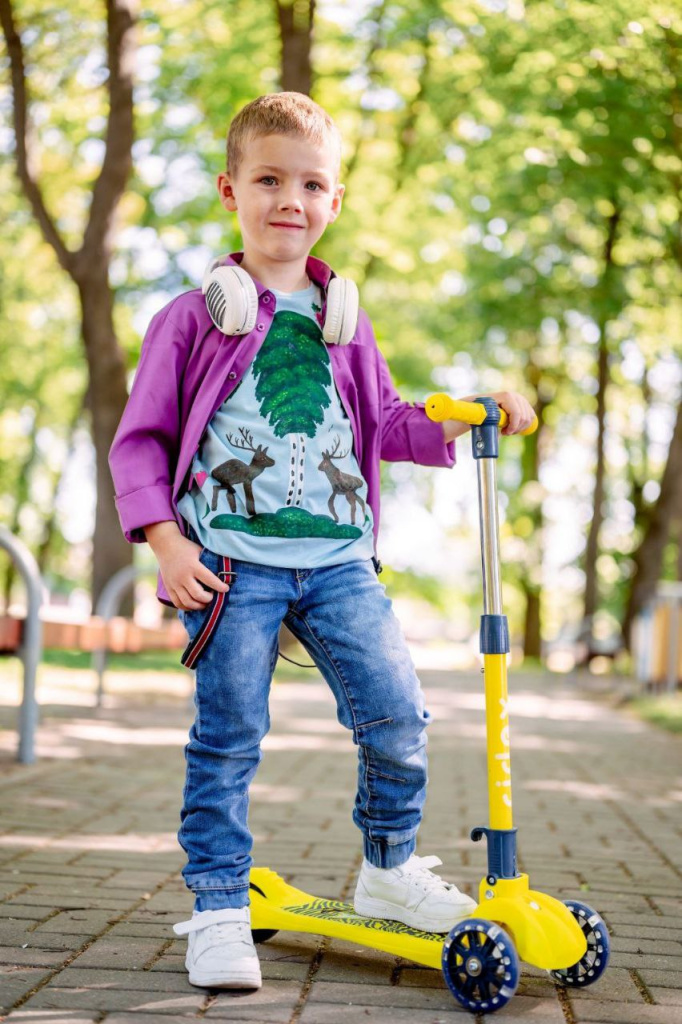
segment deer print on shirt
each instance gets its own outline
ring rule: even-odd
[[[328,502],[329,509],[334,518],[335,522],[339,523],[339,518],[336,512],[334,503],[337,495],[344,495],[351,506],[351,525],[355,525],[356,506],[358,501],[362,507],[363,516],[365,512],[365,504],[363,499],[354,492],[364,484],[363,478],[344,473],[333,465],[333,460],[340,460],[348,455],[350,448],[345,452],[339,453],[340,440],[338,436],[334,438],[334,446],[331,451],[323,450],[323,458],[317,469],[324,472],[332,488],[332,493]]]
[[[244,428],[239,428],[243,443],[233,439],[231,434],[226,435],[228,441],[235,447],[254,452],[251,462],[247,464],[236,458],[228,460],[212,470],[212,476],[218,481],[218,485],[214,486],[211,509],[215,511],[217,507],[218,495],[221,490],[226,490],[231,513],[236,513],[235,485],[243,484],[247,515],[256,516],[252,485],[253,480],[267,468],[275,465],[275,461],[267,453],[268,448],[261,445],[254,447],[252,434]]]

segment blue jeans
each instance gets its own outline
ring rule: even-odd
[[[373,865],[386,868],[403,863],[414,852],[427,786],[426,731],[430,716],[399,624],[370,559],[315,569],[281,569],[233,559],[232,568],[236,574],[222,618],[196,668],[196,716],[185,751],[187,767],[179,840],[189,859],[183,873],[187,886],[195,893],[197,910],[244,906],[249,904],[248,887],[252,840],[247,824],[249,788],[261,758],[261,741],[269,729],[268,691],[278,655],[279,628],[283,621],[308,652],[334,693],[339,722],[350,730],[359,755],[358,786],[352,817],[363,834],[364,854]],[[178,612],[191,638],[198,633],[205,611]],[[218,556],[204,548],[200,561],[216,574]]]

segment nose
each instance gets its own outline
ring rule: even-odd
[[[293,210],[297,212],[302,212],[303,206],[300,197],[296,194],[294,190],[289,190],[287,194],[281,196],[278,206],[278,210]]]

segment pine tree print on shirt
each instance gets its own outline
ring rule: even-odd
[[[253,373],[256,380],[256,396],[260,404],[260,412],[269,422],[276,437],[282,438],[289,434],[291,443],[289,482],[285,507],[298,507],[301,503],[304,484],[305,438],[314,436],[331,401],[329,390],[332,380],[328,357],[319,326],[308,317],[289,311],[275,313],[270,330],[253,364]]]

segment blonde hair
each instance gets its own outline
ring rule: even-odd
[[[341,137],[337,126],[324,109],[304,94],[296,92],[281,92],[262,96],[244,106],[231,122],[227,137],[227,172],[232,175],[236,174],[242,159],[245,142],[254,138],[274,134],[303,137],[317,144],[326,144],[334,151],[337,158],[336,171],[340,172],[341,150]]]

